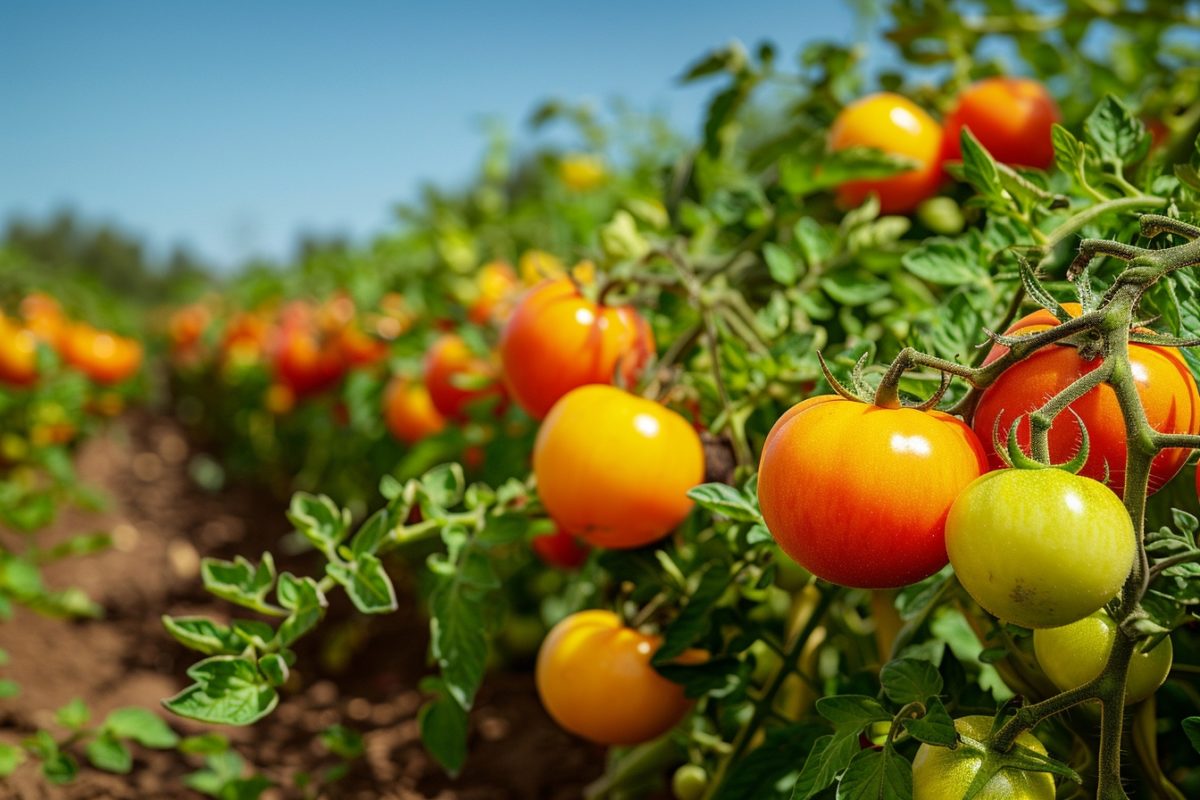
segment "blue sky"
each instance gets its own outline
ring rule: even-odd
[[[16,213],[38,216],[68,205],[90,218],[114,220],[161,250],[177,242],[226,267],[256,254],[284,259],[301,229],[363,237],[388,225],[392,203],[410,196],[423,180],[454,184],[472,175],[482,153],[482,119],[497,117],[519,137],[531,107],[548,96],[603,105],[611,97],[624,97],[640,109],[662,109],[680,130],[693,133],[711,86],[680,88],[673,79],[702,52],[736,38],[751,46],[766,37],[779,44],[781,58],[791,59],[801,43],[818,37],[851,41],[859,34],[848,2],[775,0],[747,5],[707,0],[688,2],[515,2],[492,4],[460,2],[210,2],[0,0],[0,168],[0,220]]]

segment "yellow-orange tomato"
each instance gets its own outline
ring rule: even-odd
[[[947,564],[944,521],[957,495],[987,468],[983,448],[966,424],[944,413],[906,408],[888,409],[831,396],[809,398],[786,412],[769,434],[762,453],[757,494],[767,527],[786,554],[811,572],[829,582],[860,588],[902,587],[933,574]]]
[[[69,321],[63,312],[58,301],[46,294],[37,292],[27,295],[21,302],[20,311],[26,327],[40,339],[56,349],[60,348],[68,331]]]
[[[346,363],[335,341],[322,339],[316,330],[307,326],[291,324],[280,329],[274,356],[274,373],[276,381],[288,387],[298,396],[311,395],[332,387],[344,376]]]
[[[105,384],[117,383],[134,375],[140,367],[143,353],[141,344],[135,340],[122,337],[107,331],[98,330],[84,323],[76,323],[71,326],[64,337],[63,356],[65,361],[88,376],[94,382]]]
[[[572,390],[557,402],[541,425],[534,447],[533,462],[540,497],[549,514],[561,528],[598,547],[629,548],[644,545],[664,537],[687,516],[693,504],[686,493],[703,480],[705,460],[700,437],[686,419],[661,405],[608,385],[589,385]]]
[[[352,322],[339,330],[335,335],[334,346],[342,359],[348,365],[354,367],[368,366],[378,362],[387,356],[388,348],[386,342],[372,336],[363,331],[357,324]]]
[[[844,108],[836,117],[830,130],[828,143],[831,150],[836,151],[854,147],[876,148],[890,154],[913,159],[918,165],[913,169],[890,177],[847,182],[838,188],[838,202],[845,206],[857,206],[871,193],[878,194],[883,213],[904,213],[912,210],[924,200],[936,194],[941,178],[942,130],[935,120],[910,100],[894,93],[882,92],[861,99]]]
[[[460,421],[466,420],[468,406],[487,397],[498,396],[503,397],[503,387],[495,377],[495,370],[490,363],[474,354],[462,338],[454,334],[440,336],[425,355],[423,379],[434,406],[441,415],[449,419]],[[476,383],[480,385],[467,388],[462,383]]]
[[[0,382],[15,386],[29,386],[36,382],[38,376],[37,361],[38,337],[30,330],[0,317]]]
[[[233,318],[227,326],[220,346],[223,363],[238,365],[250,364],[260,361],[263,357],[271,336],[271,327],[267,320],[257,314],[241,313]]]
[[[435,435],[444,429],[445,421],[434,406],[429,393],[423,384],[409,380],[401,376],[396,376],[389,383],[384,394],[384,419],[389,432],[397,439],[412,445],[428,436]]]
[[[536,664],[536,685],[542,704],[553,719],[565,729],[596,743],[607,745],[634,745],[659,737],[683,720],[691,706],[681,687],[658,674],[650,663],[661,644],[660,637],[647,635],[623,625],[615,614],[600,609],[574,613],[554,626],[542,643]],[[680,660],[694,663],[703,659],[703,653],[691,652]]]
[[[521,279],[528,285],[533,286],[545,280],[562,277],[565,273],[565,269],[561,261],[555,256],[542,250],[528,250],[521,255],[518,264]]]
[[[510,306],[509,300],[518,287],[518,280],[516,274],[510,265],[503,262],[496,261],[483,265],[476,279],[476,294],[468,309],[468,319],[473,323],[481,325],[493,321],[498,321],[506,317]]]
[[[588,154],[571,154],[563,157],[559,164],[559,178],[568,189],[578,192],[585,192],[597,188],[606,180],[606,172],[603,161],[597,156]]]
[[[543,418],[557,400],[572,389],[589,384],[611,384],[617,371],[625,384],[632,384],[640,370],[654,353],[653,334],[645,321],[632,306],[600,306],[584,297],[570,280],[561,279],[543,283],[524,296],[503,330],[499,347],[504,379],[516,402],[534,418]]]
[[[945,121],[945,146],[946,160],[961,160],[961,129],[966,126],[996,160],[1007,164],[1045,169],[1053,163],[1054,154],[1051,136],[1052,125],[1062,119],[1058,106],[1041,83],[1029,79],[995,77],[975,83],[960,93],[955,106]]]
[[[211,315],[208,309],[200,304],[192,304],[176,310],[172,315],[168,323],[168,332],[170,337],[172,349],[177,352],[190,349],[198,342],[211,321]]]

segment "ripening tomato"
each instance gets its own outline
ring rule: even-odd
[[[536,686],[543,706],[557,723],[569,731],[599,744],[628,746],[656,739],[682,721],[691,707],[681,687],[661,676],[649,663],[661,644],[660,637],[647,635],[625,626],[615,614],[602,610],[590,610],[572,614],[554,626],[542,643],[536,665]],[[679,660],[694,663],[703,660],[703,653],[691,651]]]
[[[337,332],[334,339],[334,347],[344,362],[351,367],[364,367],[381,361],[388,353],[387,343],[370,335],[362,330],[356,322],[351,322]]]
[[[1117,634],[1116,622],[1102,609],[1082,619],[1065,626],[1034,631],[1033,637],[1034,651],[1042,670],[1055,686],[1064,691],[1076,688],[1099,676],[1105,667]],[[1166,637],[1148,652],[1135,651],[1128,672],[1125,696],[1128,704],[1140,702],[1154,693],[1168,677],[1173,661],[1173,648],[1170,637]]]
[[[508,313],[510,306],[509,300],[519,285],[516,273],[510,265],[499,261],[484,264],[476,278],[476,295],[468,309],[468,319],[473,323],[480,325],[490,322],[502,320]]]
[[[610,384],[618,372],[626,385],[633,385],[638,373],[655,352],[653,336],[648,325],[632,306],[600,306],[583,296],[569,279],[543,282],[523,297],[502,332],[499,348],[504,379],[516,402],[536,420],[544,417],[556,401],[572,389],[589,384]]]
[[[275,351],[273,367],[276,381],[288,387],[299,397],[314,394],[331,387],[341,379],[345,371],[345,363],[337,347],[331,342],[322,340],[318,332],[309,326],[286,325],[280,329]]]
[[[1083,375],[1100,366],[1102,360],[1084,361],[1075,346],[1055,344],[1041,349],[1004,371],[981,395],[971,425],[987,449],[992,468],[1004,466],[994,448],[993,431],[997,429],[1002,438],[1019,416],[1018,439],[1027,452],[1029,445],[1029,425],[1027,415]],[[1200,393],[1190,371],[1176,349],[1135,343],[1129,346],[1131,372],[1151,427],[1162,433],[1200,433]],[[1101,384],[1067,407],[1077,413],[1088,431],[1089,457],[1080,474],[1102,481],[1107,469],[1110,487],[1119,495],[1123,494],[1126,457],[1126,434],[1122,414],[1113,388]],[[1081,442],[1077,420],[1067,411],[1057,417],[1049,432],[1050,456],[1056,462],[1068,461],[1077,451]],[[1190,452],[1182,449],[1165,449],[1152,461],[1148,491],[1156,492],[1182,468]],[[1008,335],[1029,335],[1059,324],[1050,312],[1041,310],[1019,320],[1007,330]],[[997,344],[984,361],[990,364],[1008,349]],[[1073,317],[1080,313],[1080,305],[1071,302],[1062,306]]]
[[[168,330],[172,350],[176,352],[185,351],[194,347],[198,342],[211,321],[211,315],[207,307],[201,304],[197,303],[178,308],[171,316],[168,323]]]
[[[960,717],[953,721],[960,737],[965,737],[954,749],[927,744],[921,745],[912,763],[913,800],[950,800],[963,797],[981,768],[984,754],[982,743],[989,734],[993,723],[992,717],[979,715]],[[1002,768],[975,794],[975,800],[1055,800],[1054,780],[1051,773]],[[1032,733],[1026,731],[1018,735],[1015,743],[1043,756],[1047,755],[1046,749]]]
[[[425,355],[423,380],[438,413],[450,420],[464,421],[468,418],[467,410],[470,405],[487,398],[494,397],[504,398],[503,387],[496,378],[494,367],[487,361],[475,355],[462,338],[454,334],[445,334],[436,340]]]
[[[603,184],[606,178],[606,172],[603,160],[597,156],[588,154],[571,154],[563,157],[559,163],[559,177],[563,184],[569,189],[576,192],[585,192],[594,189]]]
[[[946,522],[946,547],[960,583],[985,610],[1003,621],[1031,628],[1066,626],[1094,612],[1116,595],[1131,570],[1136,549],[1133,525],[1120,499],[1107,487],[1097,481],[1056,468],[1037,469],[1004,469],[983,475],[964,490],[954,502]]]
[[[63,357],[66,362],[85,374],[95,383],[112,384],[125,380],[135,374],[141,366],[143,353],[141,344],[135,340],[122,337],[107,331],[98,330],[84,323],[77,323],[70,326],[63,338]]]
[[[45,342],[57,350],[63,346],[70,323],[57,300],[43,293],[35,292],[23,298],[20,307],[21,315],[25,322],[25,327],[34,333],[38,339]]]
[[[844,206],[858,206],[871,192],[879,195],[882,213],[904,213],[912,210],[924,200],[936,194],[941,180],[940,156],[942,147],[942,131],[937,122],[918,106],[906,98],[893,93],[882,92],[862,98],[841,110],[830,128],[828,142],[830,150],[836,151],[854,147],[876,148],[890,154],[909,158],[918,163],[914,169],[884,178],[846,182],[837,189],[838,202]]]
[[[945,120],[946,160],[961,160],[961,129],[966,126],[996,160],[1006,164],[1046,169],[1054,162],[1054,154],[1051,136],[1051,126],[1062,118],[1057,104],[1041,83],[1030,79],[995,77],[977,82],[961,92],[952,111]]]
[[[693,504],[686,492],[703,481],[705,460],[699,435],[682,416],[654,402],[608,385],[587,385],[571,391],[558,401],[543,421],[534,446],[533,461],[539,495],[550,515],[560,527],[597,547],[628,548],[641,546],[664,537],[687,516]]]
[[[944,413],[907,408],[887,409],[834,396],[816,396],[796,405],[779,419],[764,443],[758,479],[758,497],[767,527],[786,554],[817,576],[837,584],[861,588],[887,588],[911,584],[940,570],[947,562],[944,534],[945,516],[958,493],[987,468],[982,446],[964,423]]]
[[[550,534],[544,534],[533,537],[531,541],[532,548],[541,560],[548,565],[568,569],[576,569],[586,562],[590,549],[573,536],[565,531],[559,530]]]
[[[441,432],[445,426],[445,421],[434,406],[428,391],[423,384],[397,375],[389,383],[384,394],[384,419],[388,430],[396,439],[411,445],[427,437]]]
[[[268,321],[258,314],[238,313],[227,325],[220,346],[223,364],[235,366],[249,365],[261,361],[267,349],[268,343],[272,337],[272,330]]]
[[[15,386],[26,387],[36,382],[38,375],[37,358],[38,338],[32,330],[15,324],[0,316],[0,382]]]

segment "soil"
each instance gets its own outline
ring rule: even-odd
[[[161,627],[162,614],[228,616],[232,608],[204,593],[199,580],[200,557],[280,553],[280,539],[290,531],[280,499],[241,486],[208,493],[187,476],[192,448],[173,421],[148,415],[128,415],[104,435],[83,445],[76,459],[81,481],[104,492],[109,502],[101,512],[65,509],[52,528],[37,535],[43,545],[80,533],[110,531],[115,545],[103,553],[53,564],[44,574],[51,587],[79,586],[106,609],[103,620],[53,620],[19,609],[13,620],[0,626],[0,646],[10,657],[0,676],[18,682],[20,695],[0,702],[0,741],[14,742],[42,727],[60,735],[53,712],[78,696],[91,707],[93,721],[124,705],[160,710],[160,701],[188,684],[184,670],[199,657],[178,645]],[[490,673],[472,712],[468,763],[457,780],[449,777],[427,756],[419,740],[417,712],[424,699],[416,687],[427,668],[428,629],[410,587],[398,578],[399,612],[365,621],[342,602],[334,602],[318,634],[303,641],[292,679],[275,713],[250,728],[206,726],[161,713],[181,736],[216,730],[228,737],[248,765],[277,784],[263,798],[313,798],[479,800],[578,798],[603,769],[603,750],[563,733],[541,709],[528,670]],[[202,798],[182,781],[201,766],[201,757],[135,747],[133,771],[125,776],[108,775],[83,764],[78,778],[64,788],[49,785],[31,760],[0,785],[0,798]],[[342,762],[320,742],[319,733],[337,723],[362,733],[366,751],[338,781],[304,791],[294,785],[297,773],[317,774]],[[280,568],[312,572],[306,556],[277,558]]]

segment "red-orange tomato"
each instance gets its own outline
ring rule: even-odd
[[[894,155],[910,158],[917,162],[916,168],[893,176],[879,179],[846,182],[837,189],[838,202],[844,206],[857,206],[871,193],[878,194],[883,213],[904,213],[912,210],[924,200],[936,194],[941,180],[942,131],[938,123],[916,104],[897,94],[882,92],[858,100],[841,110],[830,128],[828,142],[830,150],[835,151],[857,146],[875,148]]]
[[[945,544],[945,519],[958,492],[987,469],[983,448],[967,425],[945,413],[906,408],[886,409],[833,396],[819,396],[802,402],[784,414],[768,436],[762,454],[758,482],[758,496],[766,525],[783,550],[794,560],[819,577],[841,585],[862,588],[886,588],[907,585],[933,574],[948,562]]]
[[[28,294],[21,302],[20,310],[26,327],[40,339],[56,349],[62,348],[69,326],[69,321],[63,312],[60,305],[54,298],[39,292]]]
[[[661,639],[624,626],[615,614],[600,609],[574,613],[554,626],[540,646],[536,668],[536,685],[542,704],[553,719],[565,729],[593,742],[605,745],[634,745],[657,738],[681,722],[691,707],[681,687],[661,676],[649,663],[661,644]],[[693,663],[703,659],[703,653],[689,652],[680,660]]]
[[[172,349],[177,352],[185,351],[191,348],[198,342],[211,321],[211,314],[205,306],[198,304],[192,304],[179,309],[172,314],[168,323],[168,328]]]
[[[129,378],[137,372],[141,365],[143,353],[141,344],[135,340],[119,336],[110,332],[98,330],[84,323],[76,323],[69,328],[63,339],[63,356],[65,361],[88,376],[94,382],[105,384],[114,384]]]
[[[425,355],[423,379],[434,406],[441,415],[451,420],[462,421],[467,418],[468,405],[492,396],[503,396],[503,387],[495,378],[495,371],[491,364],[473,353],[462,338],[454,334],[446,334],[437,339]],[[480,382],[485,385],[473,388],[465,388],[456,384],[460,381]]]
[[[468,309],[468,319],[473,323],[482,325],[492,321],[498,321],[508,314],[509,299],[519,286],[517,275],[509,264],[497,261],[488,263],[481,268],[476,280],[477,293]]]
[[[384,420],[389,431],[396,439],[411,445],[427,437],[441,432],[445,426],[445,421],[434,406],[431,397],[423,384],[396,375],[389,383],[384,394]]]
[[[277,381],[291,389],[298,397],[317,393],[333,386],[344,375],[345,363],[339,350],[332,342],[323,342],[316,331],[310,328],[291,325],[281,328],[274,356],[274,373]]]
[[[566,569],[576,569],[586,562],[590,549],[573,536],[565,531],[559,530],[550,534],[544,534],[533,537],[531,541],[532,548],[541,560],[548,565],[560,567]]]
[[[664,537],[687,516],[693,504],[686,493],[703,480],[705,459],[700,437],[684,417],[663,406],[611,386],[591,385],[572,390],[556,403],[541,425],[534,447],[533,462],[540,497],[549,514],[561,528],[595,546],[613,548],[636,548]]]
[[[0,317],[0,382],[15,386],[29,386],[36,382],[38,376],[37,361],[38,338],[35,333],[27,328],[16,325]]]
[[[246,364],[253,363],[262,359],[272,335],[271,327],[267,320],[257,314],[241,313],[233,317],[226,328],[220,346],[223,363]]]
[[[1006,164],[1044,169],[1053,164],[1054,156],[1051,134],[1052,125],[1062,118],[1054,100],[1039,82],[1028,79],[997,77],[978,82],[959,93],[955,106],[945,121],[945,148],[947,161],[961,160],[961,129],[966,126],[996,160]]]
[[[357,324],[352,322],[338,331],[334,340],[336,349],[346,364],[353,367],[369,366],[380,361],[387,355],[388,349],[387,343],[364,332]]]
[[[631,306],[600,306],[584,297],[569,279],[542,282],[523,297],[502,332],[499,349],[505,382],[517,403],[534,418],[543,418],[557,400],[574,388],[590,384],[611,384],[618,371],[626,385],[634,384],[637,374],[654,353],[653,335],[647,323]]]
[[[1003,440],[1016,417],[1029,414],[1078,378],[1100,366],[1100,360],[1083,361],[1076,348],[1068,345],[1048,345],[1007,369],[982,393],[971,424],[986,446],[993,469],[1003,465],[992,443],[993,431],[998,431]],[[1185,362],[1176,349],[1133,343],[1129,347],[1131,371],[1150,426],[1162,433],[1200,433],[1200,392]],[[1123,419],[1113,388],[1101,384],[1067,407],[1079,415],[1088,431],[1089,457],[1079,474],[1103,481],[1107,467],[1109,487],[1119,496],[1123,496],[1126,455],[1126,436]],[[1077,452],[1081,442],[1078,423],[1068,411],[1058,415],[1047,436],[1052,460],[1067,461]],[[1152,462],[1148,491],[1156,492],[1182,468],[1189,453],[1184,449],[1165,449]],[[1059,323],[1048,311],[1040,310],[1015,322],[1007,334],[1031,334]],[[1028,452],[1029,442],[1028,417],[1021,418],[1017,438]],[[985,364],[997,359],[1008,349],[998,345],[988,354]],[[1080,305],[1070,302],[1062,305],[1072,317],[1080,313]]]

